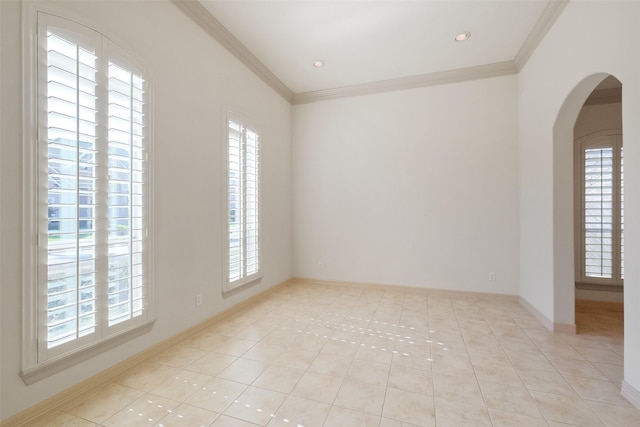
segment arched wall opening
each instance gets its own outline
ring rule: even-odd
[[[574,126],[585,102],[594,89],[611,74],[605,73],[596,73],[585,78],[570,92],[559,111],[553,129],[553,236],[554,322],[560,331],[575,333],[575,266],[574,231]]]

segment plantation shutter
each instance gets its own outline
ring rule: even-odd
[[[608,284],[621,284],[624,277],[624,187],[622,138],[618,135],[609,135],[594,138],[583,143],[582,170],[582,188],[583,192],[582,209],[582,223],[583,227],[582,248],[583,264],[582,279],[593,283]]]
[[[260,184],[259,161],[259,135],[252,129],[236,119],[229,119],[228,124],[228,156],[227,160],[228,182],[227,194],[228,236],[228,273],[227,288],[232,288],[240,286],[250,280],[260,272]]]
[[[126,54],[99,34],[73,22],[43,14],[38,14],[38,94],[39,198],[38,249],[40,310],[38,337],[40,358],[46,359],[135,326],[131,320],[145,317],[146,227],[146,178],[145,80]]]

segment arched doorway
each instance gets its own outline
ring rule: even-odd
[[[610,74],[598,73],[585,78],[573,89],[564,102],[555,121],[553,131],[553,199],[554,207],[553,211],[554,289],[554,319],[556,325],[564,325],[561,331],[568,332],[576,332],[576,283],[579,276],[576,266],[576,239],[582,238],[576,229],[578,225],[575,218],[576,202],[574,196],[576,183],[575,146],[575,126],[586,102],[598,87],[602,84],[606,85],[612,82]]]
[[[608,76],[591,93],[582,107],[574,127],[574,183],[575,281],[576,288],[575,293],[576,300],[575,317],[577,333],[610,337],[621,342],[623,338],[624,222],[624,185],[621,82],[612,76]]]

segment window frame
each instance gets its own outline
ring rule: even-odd
[[[622,226],[624,222],[622,215],[623,194],[621,190],[624,178],[620,179],[622,163],[623,137],[621,129],[612,129],[593,133],[582,137],[575,141],[575,215],[575,275],[577,285],[605,289],[623,288],[624,278],[620,275],[623,268],[622,260],[624,255],[621,242],[623,237]],[[613,176],[612,195],[612,278],[587,276],[585,262],[585,234],[586,230],[585,221],[585,153],[587,149],[597,149],[600,148],[611,148],[613,163],[612,178]]]
[[[225,235],[223,252],[224,256],[223,275],[223,295],[230,295],[261,282],[263,277],[262,264],[263,251],[262,238],[263,197],[262,184],[263,171],[261,151],[262,139],[259,131],[250,118],[243,114],[227,108],[224,112],[224,154],[223,158],[225,175],[224,206],[223,214]],[[245,275],[234,281],[230,280],[230,223],[229,219],[230,203],[230,169],[229,165],[230,143],[230,125],[232,121],[239,123],[241,127],[254,133],[257,138],[257,175],[258,182],[257,189],[257,207],[258,211],[257,226],[258,245],[257,243],[258,262],[257,271],[249,275]],[[247,250],[245,241],[243,243],[243,252]],[[247,152],[243,150],[243,157]],[[245,179],[242,184],[245,188]]]
[[[133,54],[121,43],[109,36],[97,26],[62,6],[28,2],[23,2],[23,9],[23,113],[23,233],[22,264],[23,277],[22,292],[22,368],[20,375],[27,385],[38,381],[150,331],[155,323],[153,279],[153,192],[152,107],[151,78],[148,71],[137,55]],[[133,321],[111,326],[96,339],[70,346],[62,351],[41,351],[46,345],[46,323],[41,322],[46,309],[39,309],[41,296],[42,280],[46,281],[46,264],[44,279],[40,260],[44,246],[39,245],[42,227],[47,227],[47,218],[42,218],[42,196],[46,197],[46,190],[42,191],[41,181],[46,174],[38,170],[41,164],[40,117],[47,112],[38,113],[38,108],[44,108],[38,101],[40,64],[38,56],[39,44],[39,23],[41,19],[56,21],[70,31],[77,29],[82,33],[91,34],[105,43],[107,49],[112,46],[112,52],[103,51],[102,78],[106,84],[109,59],[118,58],[123,59],[135,70],[142,73],[146,81],[145,96],[145,148],[147,155],[145,160],[144,219],[144,289],[145,295],[144,314]],[[107,97],[109,89],[105,86],[100,89],[102,96]],[[106,134],[106,123],[101,131]],[[105,110],[103,116],[108,116]]]

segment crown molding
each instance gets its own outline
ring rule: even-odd
[[[254,73],[286,100],[291,103],[293,99],[293,92],[276,76],[248,49],[225,27],[198,1],[190,0],[170,0],[175,6],[238,59]]]
[[[513,60],[496,63],[445,71],[386,80],[338,88],[293,94],[293,105],[302,104],[343,97],[365,95],[437,85],[508,75],[518,73]]]
[[[513,61],[518,71],[520,71],[546,35],[569,2],[571,0],[549,0],[542,13],[515,57]]]
[[[231,53],[260,78],[291,104],[296,105],[343,97],[364,95],[481,79],[518,73],[530,57],[570,0],[549,0],[536,24],[513,60],[490,64],[385,80],[337,88],[299,93],[295,94],[201,4],[195,0],[170,0],[174,5]]]

